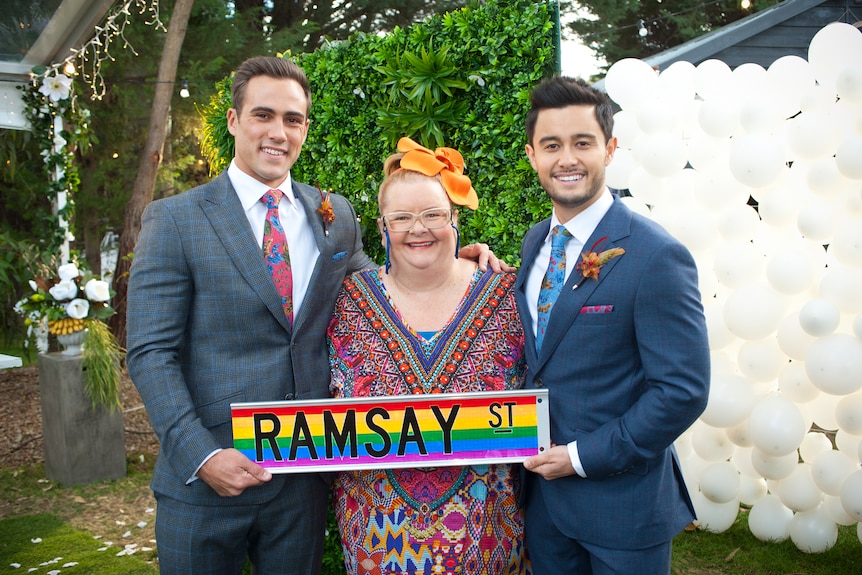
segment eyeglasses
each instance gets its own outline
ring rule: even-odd
[[[426,229],[436,229],[444,227],[451,222],[452,213],[450,209],[440,208],[431,208],[421,212],[418,215],[411,212],[392,212],[383,217],[386,226],[393,232],[405,232],[411,230],[418,219]]]

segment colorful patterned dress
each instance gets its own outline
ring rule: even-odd
[[[335,509],[341,535],[346,567],[349,574],[461,574],[468,575],[521,574],[530,572],[524,551],[522,511],[518,505],[519,487],[517,470],[507,463],[453,467],[347,471],[339,473],[334,486]],[[334,397],[350,397],[503,390],[523,387],[525,367],[523,326],[516,309],[513,274],[484,273],[477,269],[467,293],[447,325],[428,341],[404,325],[388,297],[377,270],[358,272],[344,281],[328,331],[332,374],[331,391]]]

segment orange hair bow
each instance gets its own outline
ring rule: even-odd
[[[449,198],[454,204],[468,207],[474,210],[478,208],[478,198],[469,178],[463,174],[464,163],[462,155],[456,150],[452,148],[436,148],[433,152],[406,137],[402,137],[398,143],[398,151],[405,154],[400,161],[401,168],[421,173],[427,176],[433,176],[440,174],[443,186]]]

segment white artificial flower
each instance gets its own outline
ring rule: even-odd
[[[474,74],[469,76],[468,75],[468,79],[476,82],[480,87],[484,87],[485,85],[485,80],[480,76]]]
[[[56,102],[69,98],[72,83],[72,79],[63,74],[57,74],[59,75],[43,78],[42,84],[38,91],[50,98],[51,101]]]
[[[66,281],[76,279],[79,275],[79,271],[77,267],[74,263],[66,263],[68,264],[61,265],[58,269],[58,275],[61,281]]]
[[[86,299],[77,298],[68,303],[66,307],[66,312],[69,317],[75,319],[83,319],[88,316],[90,304]]]
[[[66,280],[53,285],[49,290],[50,295],[57,301],[62,301],[74,298],[78,292],[78,288],[74,281]]]
[[[110,295],[108,283],[104,281],[95,279],[90,279],[85,286],[85,292],[88,299],[94,302],[105,302],[110,299]]]
[[[34,280],[29,280],[29,285],[32,290],[32,291],[37,292],[38,290],[38,286]]]
[[[58,151],[62,151],[66,147],[67,143],[68,143],[66,139],[61,136],[62,135],[56,134],[53,140],[54,149]]]

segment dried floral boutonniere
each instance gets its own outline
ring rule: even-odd
[[[606,235],[595,242],[591,248],[590,252],[582,254],[582,261],[576,265],[576,270],[580,272],[582,276],[580,280],[573,286],[573,290],[577,289],[586,279],[590,278],[598,280],[600,270],[603,265],[613,258],[623,255],[626,251],[622,248],[613,248],[597,253],[595,251],[598,246],[608,239]]]
[[[324,232],[327,237],[329,233],[327,225],[332,224],[335,220],[335,215],[330,198],[331,192],[327,191],[325,195],[322,191],[319,185],[317,186],[321,200],[321,204],[317,211],[321,214],[324,225]]]

